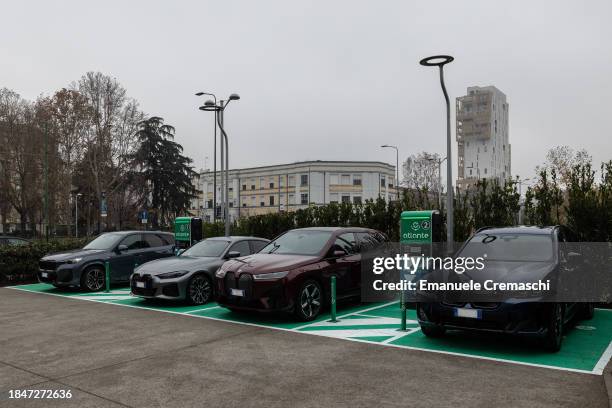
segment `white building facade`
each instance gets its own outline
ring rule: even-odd
[[[229,200],[231,220],[242,217],[273,212],[292,211],[314,205],[323,205],[335,202],[361,203],[366,200],[381,197],[387,200],[395,200],[397,196],[395,181],[395,167],[382,162],[358,161],[308,161],[288,164],[229,170]],[[213,171],[202,171],[200,175],[197,188],[200,192],[198,199],[193,200],[191,212],[209,222],[213,220],[213,196],[214,188]],[[221,214],[221,173],[217,171],[217,219]]]
[[[466,188],[480,179],[496,179],[503,184],[511,175],[511,146],[509,142],[509,106],[506,100],[506,95],[493,86],[480,87],[476,86],[467,88],[467,95],[457,98],[456,103],[456,137],[458,145],[458,188]]]

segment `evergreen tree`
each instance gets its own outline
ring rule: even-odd
[[[193,169],[191,159],[183,155],[183,147],[174,141],[175,128],[164,123],[163,117],[151,117],[138,123],[138,130],[135,135],[141,144],[133,156],[135,168],[138,172],[134,177],[143,179],[144,205],[158,212],[157,217],[153,217],[154,223],[168,225],[172,215],[176,216],[185,212],[189,207],[191,199],[195,197],[195,189],[191,181],[196,174]]]

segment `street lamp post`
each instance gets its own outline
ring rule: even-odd
[[[442,158],[444,159],[440,159],[438,158],[437,160],[433,158],[427,158],[428,161],[435,161],[438,167],[438,177],[439,181],[438,188],[438,204],[440,211],[442,210],[441,197],[441,188],[442,184],[441,169],[441,164],[448,158],[446,157]]]
[[[522,211],[523,203],[521,203],[522,197],[522,183],[531,180],[531,178],[520,179],[520,178],[517,174],[516,179],[516,183],[517,183],[519,187],[518,191],[519,195],[519,209],[517,218],[517,222],[520,226],[522,223]]]
[[[453,200],[452,171],[451,144],[450,103],[448,94],[444,83],[443,66],[453,61],[455,59],[451,56],[445,55],[437,55],[421,59],[420,64],[424,66],[438,66],[439,68],[440,83],[444,96],[446,104],[447,130],[447,241],[449,244],[449,251],[451,250],[454,239],[454,209]]]
[[[82,197],[82,193],[79,193],[75,194],[75,238],[78,238],[78,199],[81,195]]]
[[[216,120],[224,140],[225,147],[222,142],[221,148],[222,164],[222,174],[224,170],[225,176],[224,194],[222,197],[222,203],[224,204],[225,230],[225,236],[230,236],[229,196],[228,188],[229,184],[229,150],[227,133],[224,128],[223,113],[228,104],[233,100],[240,100],[240,95],[233,93],[229,97],[226,103],[222,99],[219,104],[217,104],[211,100],[206,101],[199,109],[205,111],[213,111],[216,115]],[[223,160],[223,151],[225,151],[225,160]],[[223,179],[223,174],[222,175],[222,181]]]
[[[214,120],[214,141],[213,148],[214,152],[213,165],[213,212],[212,218],[214,224],[216,221],[216,204],[217,200],[216,198],[217,166],[217,122],[218,121]],[[215,105],[217,104],[217,99],[215,94],[204,92],[198,92],[194,95],[198,96],[207,95],[213,97]]]
[[[395,149],[396,153],[396,183],[395,181],[396,187],[396,198],[399,202],[399,151],[397,146],[390,145],[384,144],[386,145],[381,145],[381,148],[391,148]]]

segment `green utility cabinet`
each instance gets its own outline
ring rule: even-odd
[[[405,211],[401,213],[400,222],[400,243],[405,244],[429,244],[441,241],[442,225],[439,211],[435,210],[424,210],[422,211]]]

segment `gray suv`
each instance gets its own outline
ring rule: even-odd
[[[131,274],[136,266],[159,258],[170,257],[174,255],[174,239],[173,234],[155,231],[123,231],[105,233],[99,236],[81,249],[69,251],[48,255],[40,259],[38,277],[41,282],[50,283],[57,287],[77,286],[89,291],[97,291],[105,288],[105,262],[109,261],[111,283],[128,282]]]
[[[226,260],[248,255],[258,252],[269,243],[267,239],[252,237],[231,236],[233,237],[217,237],[205,239],[183,252],[178,256],[148,263],[137,268],[131,278],[131,290],[133,295],[149,299],[157,298],[161,299],[184,300],[191,304],[198,305],[207,303],[213,296],[213,278],[215,273]]]

